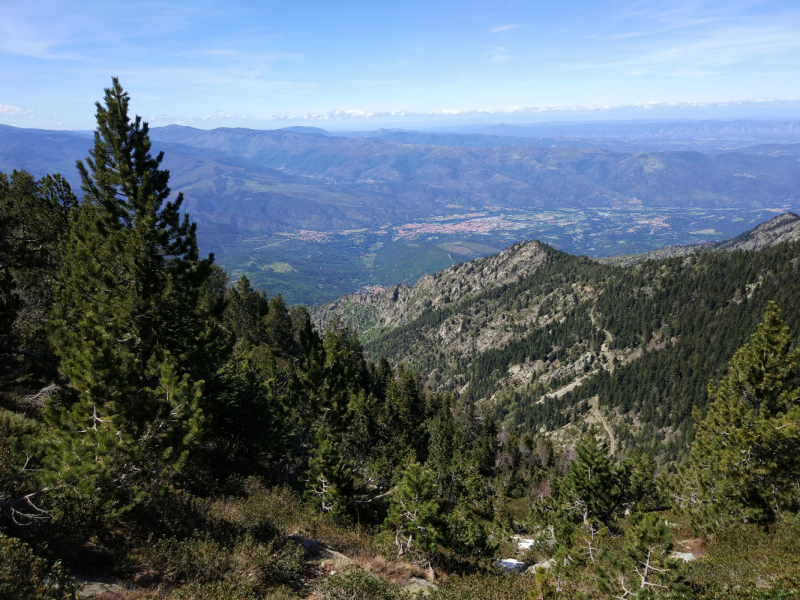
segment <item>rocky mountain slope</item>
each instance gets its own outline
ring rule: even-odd
[[[787,212],[767,221],[748,231],[732,239],[717,243],[707,242],[694,245],[673,245],[641,254],[615,256],[599,258],[598,263],[626,266],[645,260],[654,260],[710,251],[758,250],[785,241],[792,241],[800,238],[800,216],[794,213]]]
[[[436,389],[451,389],[497,411],[508,426],[549,430],[555,436],[578,435],[582,422],[610,423],[620,455],[644,446],[667,462],[676,459],[692,434],[691,407],[705,405],[707,382],[718,375],[734,350],[749,336],[768,300],[777,300],[795,334],[800,333],[800,310],[795,299],[800,291],[800,217],[785,213],[734,239],[716,246],[624,267],[600,264],[587,258],[568,255],[536,241],[517,244],[496,255],[471,261],[422,279],[412,288],[397,285],[379,294],[351,294],[317,310],[314,317],[321,323],[336,314],[358,330],[369,354],[401,362],[422,373],[427,384]]]

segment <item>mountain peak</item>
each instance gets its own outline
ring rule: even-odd
[[[800,238],[800,216],[792,212],[786,212],[776,216],[730,240],[721,243],[714,249],[723,251],[744,250],[756,250],[786,241],[791,241]]]

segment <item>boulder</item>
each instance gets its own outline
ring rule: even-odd
[[[555,559],[551,558],[540,562],[533,565],[528,569],[528,572],[535,573],[539,569],[543,569],[547,570],[552,568],[555,563]]]
[[[439,589],[437,585],[419,577],[412,577],[403,585],[404,589],[412,594],[417,595],[417,594],[426,595]]]

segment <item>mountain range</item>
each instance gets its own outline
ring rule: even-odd
[[[331,132],[306,126],[269,131],[224,128],[207,130],[172,125],[150,130],[155,150],[164,152],[172,189],[185,195],[185,208],[199,224],[201,249],[217,253],[217,260],[235,277],[246,273],[254,284],[272,294],[281,291],[290,303],[322,303],[366,285],[409,283],[461,260],[490,253],[525,239],[544,239],[559,249],[596,256],[639,253],[668,245],[720,241],[781,211],[800,209],[800,144],[796,144],[797,125],[791,122],[614,123],[483,127],[478,131],[417,131]],[[79,191],[75,161],[86,157],[92,142],[90,133],[23,129],[0,125],[0,170],[24,169],[37,175],[60,171]],[[707,144],[715,139],[732,151],[661,151],[679,144]],[[325,276],[320,275],[320,259],[325,263]]]
[[[490,207],[555,209],[606,206],[640,200],[642,206],[744,208],[793,206],[799,202],[800,145],[785,145],[713,154],[690,152],[621,152],[569,145],[535,146],[525,137],[493,139],[489,136],[388,132],[385,137],[346,137],[293,129],[266,131],[235,129],[198,130],[189,127],[169,126],[150,130],[157,149],[166,151],[166,166],[171,169],[173,190],[185,192],[188,208],[195,216],[249,230],[266,231],[310,229],[331,230],[374,226],[450,213],[448,205],[457,204],[476,209]],[[21,129],[0,125],[0,170],[23,168],[38,175],[57,171],[76,182],[75,160],[85,157],[92,141],[84,133]]]

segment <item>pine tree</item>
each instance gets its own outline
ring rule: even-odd
[[[379,426],[385,439],[390,440],[395,449],[394,453],[397,459],[411,453],[419,462],[427,459],[426,453],[428,445],[427,432],[424,426],[426,419],[425,401],[417,378],[400,363],[396,369],[386,388],[386,395],[379,419]]]
[[[76,205],[76,200],[68,184],[58,175],[45,177],[37,181],[26,171],[14,171],[10,178],[0,172],[0,381],[3,396],[12,396],[16,387],[28,388],[27,395],[33,386],[46,387],[53,382],[55,374],[52,369],[53,357],[47,341],[46,324],[53,302],[53,290],[61,262],[59,243],[69,227],[70,217]]]
[[[294,335],[290,315],[280,294],[278,294],[269,301],[269,310],[267,314],[264,318],[264,324],[267,341],[272,348],[281,356],[287,356],[292,352],[294,345]]]
[[[349,469],[339,450],[339,444],[328,428],[323,426],[315,433],[315,446],[312,451],[308,466],[307,477],[308,482],[305,494],[306,498],[318,507],[322,512],[336,514],[340,514],[346,511],[348,499],[352,496],[352,480]]]
[[[562,508],[568,512],[580,516],[585,525],[591,518],[605,522],[612,518],[619,505],[620,495],[618,479],[615,467],[604,446],[598,442],[592,428],[577,448],[577,459],[571,464],[562,484],[559,493]]]
[[[490,414],[484,419],[479,437],[475,441],[473,451],[473,455],[480,471],[481,475],[485,477],[491,477],[494,472],[497,452],[499,447],[498,438],[498,429],[496,419]]]
[[[333,432],[340,433],[347,427],[344,418],[351,395],[358,392],[360,388],[366,387],[367,368],[363,355],[363,349],[355,332],[344,325],[345,324],[335,315],[328,324],[323,342],[324,356],[324,369],[321,380],[313,392],[318,398],[319,409],[323,411],[325,424]]]
[[[182,465],[202,423],[201,397],[205,378],[213,374],[217,364],[216,325],[199,310],[200,291],[212,272],[213,257],[199,259],[195,225],[179,213],[184,197],[170,201],[169,172],[160,168],[164,153],[152,158],[147,124],[128,116],[129,99],[116,78],[105,92],[104,104],[97,103],[97,128],[90,157],[78,164],[84,195],[66,242],[54,313],[54,343],[58,349],[61,371],[73,393],[73,403],[51,405],[46,418],[58,429],[58,450],[51,458],[51,473],[59,479],[70,481],[96,494],[112,493],[111,506],[117,509],[132,505],[170,479]]]
[[[795,508],[800,500],[800,386],[798,380],[800,349],[790,351],[789,329],[781,322],[776,304],[772,301],[766,311],[765,318],[747,344],[735,353],[729,364],[727,373],[718,385],[709,384],[710,403],[705,418],[695,409],[694,414],[697,425],[695,441],[686,464],[679,472],[679,488],[674,496],[679,505],[691,508],[701,525],[722,526],[731,521],[760,521],[772,519],[782,509]]]
[[[485,555],[496,547],[487,533],[486,528],[477,514],[472,509],[467,499],[462,497],[444,518],[444,524],[446,528],[443,533],[444,540],[448,548],[463,556],[476,556]]]
[[[652,593],[667,590],[674,579],[675,561],[668,557],[672,547],[672,535],[669,527],[660,515],[651,513],[646,515],[625,533],[623,552],[610,551],[603,555],[603,565],[597,565],[598,577],[597,581],[599,591],[604,594],[619,599],[651,597]]]
[[[431,420],[429,427],[430,441],[428,451],[427,467],[433,472],[440,494],[444,499],[449,497],[451,463],[453,459],[455,430],[453,418],[451,412],[451,394],[443,394],[437,412]]]
[[[394,541],[398,551],[398,559],[413,549],[425,552],[430,552],[436,549],[441,539],[439,516],[439,505],[436,499],[436,491],[432,473],[417,463],[412,463],[405,471],[392,496],[386,523],[394,532]]]
[[[226,324],[236,336],[240,343],[258,344],[266,340],[263,324],[263,320],[269,311],[269,303],[264,293],[255,291],[246,276],[242,275],[238,282],[230,289],[228,301],[225,311],[224,319]]]
[[[620,480],[622,503],[629,512],[657,510],[663,505],[662,499],[655,476],[655,464],[649,455],[634,454],[624,460],[620,468]]]

